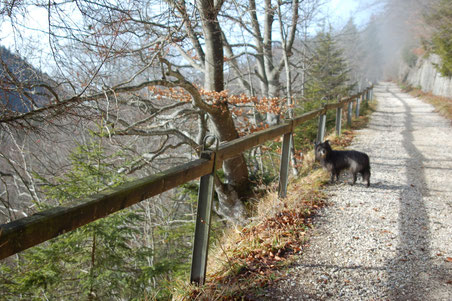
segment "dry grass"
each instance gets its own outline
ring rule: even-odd
[[[251,209],[253,216],[245,227],[225,229],[224,234],[220,240],[215,241],[209,251],[208,272],[206,285],[198,287],[187,284],[179,285],[185,287],[174,299],[185,300],[254,300],[259,298],[263,288],[279,278],[285,271],[284,267],[293,262],[297,255],[301,254],[308,240],[316,213],[320,208],[326,205],[326,197],[321,188],[328,180],[328,173],[315,164],[313,150],[305,156],[299,177],[290,181],[287,198],[280,199],[275,188],[267,192]],[[344,130],[341,136],[330,135],[328,138],[336,149],[344,148],[349,145],[353,139],[354,134],[352,130]],[[354,121],[353,130],[367,125],[369,116],[363,116]],[[372,111],[373,103],[367,112]]]
[[[248,295],[259,295],[259,289],[267,285],[278,277],[278,269],[287,264],[289,259],[295,254],[300,254],[306,241],[307,233],[312,226],[312,220],[317,210],[325,205],[325,196],[320,190],[321,184],[325,179],[325,173],[318,169],[308,177],[290,184],[288,195],[285,199],[279,199],[276,191],[269,192],[254,208],[255,215],[251,220],[250,224],[242,228],[227,229],[221,241],[216,241],[209,254],[207,285],[200,290],[192,291],[191,298],[201,300],[226,300],[247,298]]]

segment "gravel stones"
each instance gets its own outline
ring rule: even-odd
[[[379,105],[367,128],[360,131],[350,148],[368,153],[371,163],[371,187],[367,188],[359,179],[355,186],[350,186],[351,178],[342,177],[342,183],[326,187],[331,205],[322,210],[308,246],[297,262],[288,270],[287,275],[265,293],[267,300],[452,300],[452,211],[452,128],[450,122],[436,114],[433,107],[400,91],[393,83],[382,83],[373,89]]]

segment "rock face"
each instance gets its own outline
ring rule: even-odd
[[[444,77],[439,73],[435,67],[435,65],[440,63],[440,58],[436,55],[431,55],[427,58],[419,58],[415,66],[410,68],[406,65],[401,66],[399,74],[399,78],[405,82],[415,87],[420,87],[425,92],[430,92],[435,95],[447,97],[452,97],[452,77]]]

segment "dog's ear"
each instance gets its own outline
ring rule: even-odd
[[[325,140],[324,143],[330,145],[329,142],[329,140]]]

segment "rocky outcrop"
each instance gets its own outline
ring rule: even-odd
[[[452,77],[444,77],[438,72],[435,66],[440,63],[440,58],[436,55],[431,55],[425,58],[419,58],[415,66],[414,67],[410,67],[405,64],[400,67],[399,78],[404,82],[416,87],[421,88],[425,92],[430,92],[435,95],[447,97],[452,97]]]

